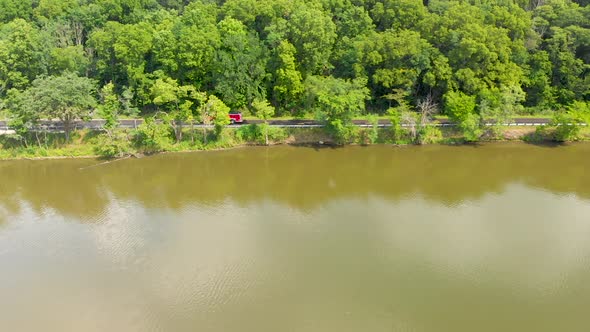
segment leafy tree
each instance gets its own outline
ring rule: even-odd
[[[85,77],[80,77],[73,73],[65,73],[60,76],[46,76],[40,77],[34,80],[31,87],[26,90],[23,96],[26,98],[25,102],[29,104],[32,112],[51,118],[58,118],[62,122],[64,126],[66,142],[69,142],[71,129],[74,121],[88,118],[96,104],[95,94],[95,81]]]
[[[9,126],[14,129],[16,134],[16,138],[24,143],[25,147],[29,147],[28,136],[31,132],[34,132],[38,146],[41,147],[41,142],[38,135],[38,131],[43,114],[34,105],[35,100],[29,89],[22,92],[12,88],[8,93],[5,106],[9,112]]]
[[[444,108],[445,112],[452,120],[457,122],[461,122],[467,119],[469,115],[475,113],[476,104],[476,100],[475,96],[468,95],[462,92],[458,91],[449,91],[445,96],[445,101]]]
[[[0,24],[8,22],[13,20],[17,18],[25,19],[25,20],[29,19],[32,14],[32,0],[0,0]]]
[[[165,149],[170,143],[170,133],[168,125],[159,121],[156,116],[151,116],[144,119],[144,121],[137,129],[134,134],[135,145],[142,150],[149,153],[159,152]]]
[[[312,3],[298,6],[292,14],[289,21],[289,39],[296,49],[296,57],[304,76],[324,73],[331,68],[329,61],[336,37],[336,27],[329,14],[323,11],[320,6],[317,6]]]
[[[182,140],[183,132],[183,124],[187,121],[191,123],[191,132],[194,132],[194,119],[195,111],[194,109],[195,103],[202,103],[204,98],[203,94],[199,92],[191,85],[179,85],[177,81],[167,77],[157,79],[151,89],[152,96],[154,97],[153,101],[156,105],[164,107],[167,112],[164,117],[170,124],[175,133],[177,144]],[[192,139],[194,142],[194,134]]]
[[[391,125],[391,131],[393,138],[393,143],[398,143],[403,137],[406,133],[402,125],[402,115],[401,117],[402,112],[397,108],[390,108],[387,112]]]
[[[480,116],[474,113],[469,113],[463,120],[463,121],[459,123],[459,128],[463,131],[464,139],[468,142],[474,142],[478,140],[481,136],[483,132],[480,126]]]
[[[227,18],[219,23],[222,45],[217,54],[214,73],[215,90],[231,108],[235,109],[249,107],[255,99],[265,96],[264,83],[267,76],[266,70],[267,52],[257,37],[246,29],[242,23],[232,18]]]
[[[258,117],[264,120],[264,128],[265,144],[269,146],[268,129],[268,120],[273,116],[275,112],[275,108],[271,105],[265,100],[255,100],[252,105],[255,113]]]
[[[555,128],[554,139],[561,142],[578,140],[580,137],[581,126],[590,123],[590,104],[586,102],[575,102],[564,111],[555,113],[549,126]]]
[[[361,51],[364,41],[374,32],[375,27],[369,14],[363,7],[356,5],[349,1],[326,1],[328,6],[332,7],[337,36],[331,56],[331,62],[333,66],[332,75],[344,78],[354,78],[359,70],[357,60]]]
[[[213,79],[209,76],[213,66],[216,51],[220,46],[220,36],[216,20],[218,9],[213,3],[195,1],[186,6],[181,17],[169,16],[156,26],[154,34],[153,49],[155,60],[163,71],[172,78],[177,79],[180,84],[190,84],[199,89]]]
[[[461,92],[449,91],[445,96],[445,106],[444,108],[447,115],[458,124],[464,135],[466,141],[476,141],[481,136],[482,132],[480,125],[480,119],[479,115],[475,113],[476,104],[476,100],[475,96],[471,96]]]
[[[105,122],[103,126],[104,134],[99,136],[95,147],[95,151],[98,155],[109,158],[118,158],[126,156],[132,152],[131,145],[126,132],[116,130],[119,126],[119,116],[122,106],[118,96],[115,91],[114,83],[110,82],[100,89],[100,103],[97,108],[98,113]]]
[[[534,109],[543,110],[551,109],[556,106],[555,91],[554,87],[552,85],[552,76],[553,66],[547,52],[543,50],[539,50],[534,52],[529,56],[528,63],[527,74],[522,88],[526,95],[524,103],[527,107]]]
[[[34,11],[35,15],[40,21],[53,20],[57,19],[59,17],[65,16],[74,10],[79,6],[79,2],[76,0],[39,0],[37,5]]]
[[[521,103],[525,100],[525,94],[519,86],[512,86],[510,87],[502,87],[498,90],[490,91],[484,91],[479,106],[479,112],[486,121],[492,121],[492,130],[495,135],[499,136],[502,129],[501,125],[511,122],[513,117],[522,111],[524,108]]]
[[[211,118],[214,126],[215,136],[216,134],[217,140],[221,138],[223,133],[223,129],[230,123],[230,119],[228,115],[230,108],[224,104],[224,102],[214,95],[210,95],[207,101],[203,107],[203,113],[206,117]]]
[[[37,76],[46,73],[46,60],[44,46],[42,40],[42,34],[32,25],[28,22],[22,19],[15,19],[15,20],[0,27],[0,97],[8,90],[12,88],[23,89]]]
[[[296,69],[295,52],[294,46],[284,39],[277,48],[277,58],[276,63],[277,68],[275,72],[275,79],[273,87],[275,105],[277,105],[282,109],[294,113],[294,108],[299,104],[305,89],[302,79],[301,73]]]
[[[370,79],[371,88],[375,97],[380,98],[386,96],[391,89],[401,89],[407,91],[431,90],[435,88],[444,89],[451,76],[451,71],[448,65],[448,60],[437,50],[425,40],[421,38],[419,33],[407,30],[396,32],[389,30],[381,33],[375,33],[365,39],[359,62],[363,65],[363,69]]]
[[[378,133],[379,117],[373,114],[371,114],[366,117],[367,122],[370,126],[370,127],[366,133],[366,138],[363,143],[374,144],[377,142],[379,134]]]
[[[335,136],[336,140],[342,143],[351,139],[354,132],[354,127],[352,123],[354,116],[361,114],[365,109],[365,101],[368,99],[369,91],[366,87],[366,80],[361,79],[351,80],[345,80],[332,77],[326,77],[310,76],[306,82],[308,95],[307,100],[308,106],[316,112],[316,116],[325,123],[329,131]]]
[[[81,44],[76,46],[71,46],[52,48],[49,67],[51,72],[57,74],[64,72],[75,72],[83,76],[87,71],[89,64],[89,60]]]
[[[521,26],[532,26],[529,16],[521,9],[517,7],[511,7],[511,11],[493,13],[493,9],[486,5],[472,5],[467,2],[435,2],[430,7],[434,15],[428,15],[421,24],[422,35],[447,58],[454,74],[451,83],[451,88],[459,89],[473,95],[477,95],[480,91],[505,85],[521,85],[524,79],[524,65],[526,58],[525,37],[528,30],[522,32]],[[514,29],[519,29],[511,35],[504,26],[519,21],[523,22],[519,24],[512,24]],[[503,19],[498,18],[504,15]]]
[[[412,28],[416,26],[426,15],[426,9],[421,0],[385,0],[374,3],[375,4],[371,11],[371,16],[376,23],[379,30],[384,30],[391,29],[396,30]]]
[[[146,57],[148,53],[152,50],[153,37],[152,32],[152,26],[146,22],[142,22],[137,24],[123,25],[116,22],[108,22],[104,28],[93,31],[89,38],[89,45],[95,54],[94,63],[98,75],[103,82],[112,81],[115,83],[124,83],[133,90],[136,100],[140,105],[145,104],[149,104],[151,100],[149,93],[149,87],[153,85],[145,71],[147,66]]]
[[[119,125],[119,113],[121,109],[121,104],[115,91],[114,83],[110,82],[101,88],[100,93],[101,102],[98,108],[98,113],[105,122],[103,128],[106,132],[108,136],[112,136],[114,131]]]
[[[552,84],[555,90],[557,102],[563,105],[567,105],[576,100],[580,100],[589,93],[588,83],[585,79],[586,74],[590,68],[589,64],[585,64],[583,60],[577,57],[575,53],[574,37],[572,31],[556,27],[550,28],[552,36],[547,41],[549,56],[554,66],[552,78]]]

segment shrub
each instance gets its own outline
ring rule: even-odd
[[[440,129],[438,127],[430,125],[426,125],[426,126],[421,127],[418,134],[418,143],[421,144],[432,144],[440,142],[442,139],[442,133]]]
[[[480,118],[477,114],[471,113],[466,116],[464,120],[460,122],[459,127],[462,131],[464,136],[465,141],[470,142],[475,142],[479,139],[483,132],[480,126]]]
[[[287,138],[287,134],[284,128],[271,126],[267,124],[251,124],[242,126],[236,130],[236,138],[241,141],[245,142],[249,142],[259,144],[266,144],[265,139],[265,130],[267,130],[269,141],[278,142],[283,140]]]
[[[133,152],[130,142],[126,133],[124,132],[116,131],[111,135],[103,134],[97,137],[95,147],[94,145],[94,150],[96,154],[102,157],[111,158],[120,158],[129,155]]]
[[[378,130],[378,117],[375,115],[371,115],[367,116],[367,121],[371,127],[368,129],[367,136],[368,142],[371,144],[375,144],[377,141],[379,135]]]
[[[168,125],[164,123],[158,123],[154,118],[150,117],[145,119],[144,123],[141,124],[133,134],[133,141],[137,148],[145,152],[152,153],[162,151],[171,144],[171,139],[172,133]]]
[[[326,128],[328,132],[334,139],[336,143],[341,144],[345,144],[355,140],[359,132],[358,127],[350,123],[344,123],[341,119],[337,119],[329,122],[328,126]]]
[[[580,140],[581,136],[581,126],[585,123],[590,122],[590,104],[583,102],[575,102],[572,106],[568,107],[568,110],[556,113],[553,117],[550,126],[555,128],[554,135],[554,139],[559,142]]]

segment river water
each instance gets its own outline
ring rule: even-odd
[[[162,155],[146,158],[124,160],[97,166],[95,160],[26,161],[0,162],[0,325],[2,331],[163,331],[238,332],[453,331],[589,331],[590,321],[590,150],[589,144],[554,147],[519,144],[498,144],[477,146],[436,146],[395,148],[386,146],[313,149],[298,147],[247,148],[228,151]]]

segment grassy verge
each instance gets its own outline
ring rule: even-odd
[[[132,155],[144,155],[162,152],[182,152],[226,149],[241,146],[265,144],[265,133],[269,134],[269,144],[274,145],[281,144],[302,145],[325,144],[337,144],[332,136],[323,128],[281,128],[271,127],[266,132],[264,126],[250,125],[227,129],[219,136],[212,130],[201,130],[191,131],[186,128],[181,142],[176,142],[171,132],[164,130],[164,134],[158,141],[149,143],[138,141],[137,131],[127,130],[120,130],[116,132],[117,141],[104,143],[104,134],[96,131],[83,130],[73,133],[71,141],[66,143],[62,134],[49,134],[38,140],[34,137],[29,137],[26,147],[24,142],[9,136],[0,136],[0,160],[19,159],[104,157],[105,146],[114,145],[118,151],[116,155],[112,154],[108,157],[118,157]],[[379,144],[410,145],[420,141],[425,144],[461,144],[465,143],[462,133],[456,127],[441,127],[431,133],[422,134],[429,137],[418,140],[409,136],[407,132],[402,135],[395,135],[390,128],[355,128],[354,133],[344,144],[368,145]],[[488,130],[480,138],[481,142],[500,141],[522,141],[534,143],[554,140],[554,129],[541,127],[522,127],[500,127],[494,132]],[[590,141],[590,128],[583,127],[576,140]]]

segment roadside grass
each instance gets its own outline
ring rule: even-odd
[[[28,138],[28,148],[22,142],[9,135],[0,135],[0,159],[68,158],[87,157],[99,157],[95,147],[101,146],[100,131],[86,130],[72,132],[70,142],[66,144],[63,133],[49,133],[41,138],[41,147],[33,136]],[[245,134],[248,128],[241,126],[226,130],[220,138],[216,138],[213,129],[191,131],[186,128],[181,142],[176,143],[171,132],[158,152],[181,152],[219,150],[232,148],[247,145],[263,145],[264,141],[258,133],[251,137]],[[272,133],[270,141],[271,145],[283,144],[298,145],[334,145],[336,140],[323,128],[277,128],[280,132]],[[499,135],[485,135],[481,137],[480,142],[501,141],[521,141],[533,143],[550,142],[553,138],[552,129],[536,126],[500,127]],[[416,144],[408,137],[394,138],[391,128],[378,128],[376,139],[368,140],[372,127],[358,128],[351,140],[347,144],[369,145],[374,144],[407,145]],[[439,127],[441,135],[428,142],[432,144],[456,145],[465,143],[462,133],[457,127]],[[128,155],[138,156],[144,154],[148,155],[155,152],[144,151],[140,146],[131,145]],[[582,127],[577,141],[590,141],[590,127]],[[133,131],[121,130],[122,136],[131,139]]]

